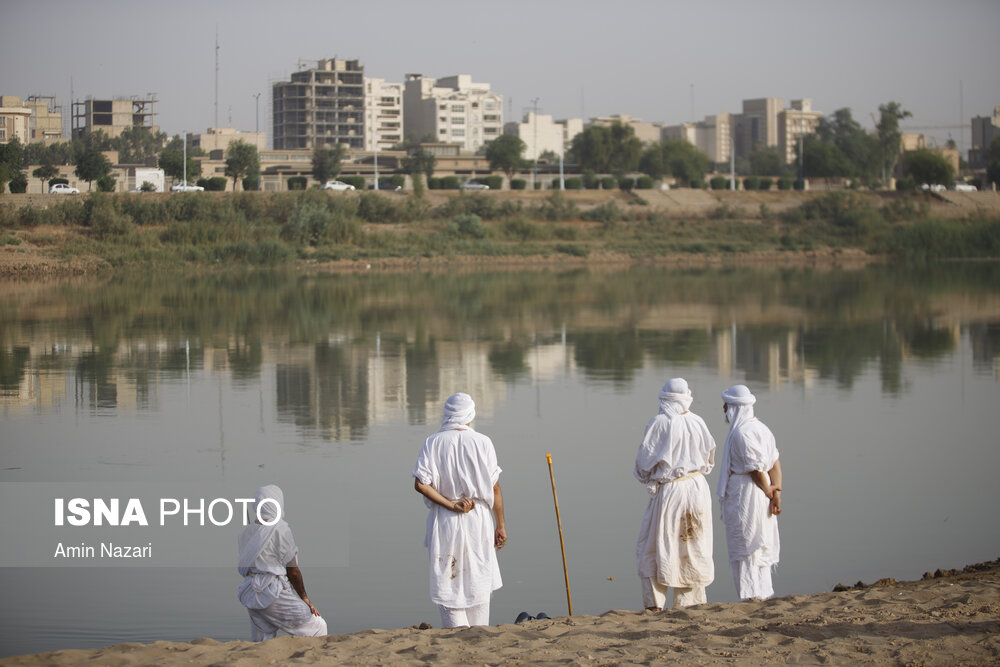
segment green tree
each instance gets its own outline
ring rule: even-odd
[[[855,174],[855,166],[837,146],[818,137],[807,136],[804,140],[802,161],[803,165],[802,173],[806,177],[830,178],[835,177],[849,177]],[[798,157],[795,164],[798,166]]]
[[[42,165],[33,170],[32,175],[42,181],[42,191],[46,193],[48,181],[59,175],[59,169],[51,163],[43,163]]]
[[[16,136],[8,142],[4,144],[0,144],[0,192],[3,191],[7,183],[14,183],[16,178],[20,175],[24,154],[23,148]]]
[[[142,164],[162,150],[167,137],[166,133],[154,132],[152,128],[144,126],[132,126],[123,130],[121,134],[110,142],[113,150],[117,150],[119,154],[119,164]]]
[[[949,185],[954,179],[955,173],[952,164],[938,152],[927,149],[921,149],[904,154],[903,172],[910,177],[918,184],[936,184]]]
[[[780,151],[777,147],[770,147],[752,152],[749,157],[750,171],[751,175],[764,176],[780,176],[785,174],[789,170]]]
[[[900,155],[901,133],[899,126],[900,120],[912,116],[910,112],[903,109],[899,103],[893,101],[879,106],[880,117],[877,126],[883,176],[883,183],[892,175]]]
[[[989,182],[1000,185],[1000,137],[996,137],[986,149],[984,157],[986,165],[986,175]]]
[[[592,125],[574,137],[571,148],[572,157],[584,171],[590,170],[596,173],[610,173],[620,176],[637,168],[642,154],[642,144],[634,135],[634,129],[630,126],[616,122],[609,126]]]
[[[88,182],[88,191],[92,188],[93,182],[109,175],[111,170],[111,163],[101,150],[96,147],[89,147],[77,158],[76,165],[74,172],[79,178]]]
[[[332,148],[318,147],[314,150],[312,161],[312,174],[314,179],[320,183],[324,183],[335,178],[339,175],[341,168],[341,161],[344,159],[345,151],[343,144],[337,143]]]
[[[436,158],[433,154],[429,153],[418,147],[407,157],[403,159],[402,164],[403,169],[410,174],[413,181],[415,191],[421,195],[423,186],[420,182],[420,175],[423,174],[426,178],[426,182],[429,184],[436,167]]]
[[[187,151],[187,174],[184,173],[184,150],[183,139],[178,135],[169,141],[159,156],[159,167],[163,169],[165,174],[176,180],[192,183],[196,181],[201,174],[201,161],[195,158],[204,156],[204,151],[198,147]]]
[[[878,139],[867,132],[853,118],[850,108],[837,109],[832,115],[821,118],[816,134],[822,141],[835,147],[849,166],[845,168],[838,156],[835,161],[838,165],[837,170],[844,173],[830,174],[830,176],[857,177],[870,181],[876,178],[881,169],[880,163]]]
[[[681,139],[672,139],[654,144],[646,149],[643,153],[639,163],[640,170],[654,179],[658,179],[668,174],[672,175],[680,182],[686,186],[694,182],[702,182],[711,165],[710,159],[689,142]]]
[[[239,140],[230,143],[227,152],[225,172],[226,176],[233,178],[235,191],[238,181],[249,174],[259,172],[260,166],[257,146]]]
[[[491,169],[503,171],[509,180],[513,178],[516,171],[523,167],[524,161],[521,156],[526,147],[524,141],[512,134],[505,134],[492,141],[486,146],[485,155],[489,162]]]

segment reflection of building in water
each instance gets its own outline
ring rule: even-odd
[[[765,383],[772,392],[789,382],[796,382],[808,387],[813,385],[817,376],[816,371],[807,367],[801,343],[800,331],[792,329],[775,330],[759,328],[739,328],[733,325],[729,328],[715,331],[714,360],[705,360],[707,364],[714,365],[720,377],[733,377],[736,371],[742,371],[743,379],[735,377],[734,381],[750,383]]]
[[[985,323],[968,325],[968,330],[972,351],[973,367],[979,371],[992,371],[995,379],[1000,380],[1000,323]]]

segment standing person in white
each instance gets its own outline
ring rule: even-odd
[[[415,490],[423,495],[429,511],[426,527],[425,545],[429,550],[430,592],[432,601],[439,606],[443,627],[488,625],[491,593],[502,586],[496,551],[504,546],[507,539],[501,490],[498,479],[501,472],[491,438],[472,429],[471,424],[475,417],[475,404],[469,394],[457,393],[447,399],[444,407],[443,422],[438,432],[427,438],[419,454],[413,474]]]
[[[659,392],[659,413],[648,422],[636,456],[634,475],[647,489],[651,496],[644,515],[636,550],[637,567],[643,590],[643,602],[646,609],[659,611],[665,607],[668,587],[674,587],[674,608],[706,603],[706,587],[714,580],[713,537],[710,490],[705,477],[713,469],[716,444],[703,419],[689,410],[694,398],[684,378],[673,378]]]
[[[279,630],[292,635],[307,636],[322,636],[327,634],[327,624],[306,594],[303,578],[298,565],[298,550],[290,528],[284,519],[282,490],[275,485],[266,485],[256,490],[254,506],[247,511],[252,520],[240,532],[238,539],[239,551],[238,571],[244,578],[238,589],[238,597],[247,609],[251,620],[251,639],[256,642],[274,638]]]
[[[730,429],[726,440],[718,485],[718,490],[726,532],[729,559],[740,600],[764,600],[774,595],[771,573],[779,562],[780,546],[777,517],[781,512],[782,473],[775,439],[770,429],[755,417],[753,408],[756,398],[745,385],[736,385],[723,392],[723,410]]]

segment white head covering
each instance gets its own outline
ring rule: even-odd
[[[249,524],[244,528],[239,537],[239,561],[238,568],[243,576],[247,574],[246,570],[253,566],[264,549],[278,530],[288,530],[287,524],[283,518],[283,493],[279,487],[273,484],[260,487],[255,494],[253,506],[248,508],[248,518]],[[261,523],[258,519],[258,506],[260,518],[271,525]],[[262,502],[269,499],[276,502]]]
[[[460,392],[454,394],[447,399],[444,406],[443,415],[443,421],[440,430],[460,429],[473,421],[476,415],[474,401],[468,394]]]
[[[752,394],[746,385],[733,385],[722,393],[722,399],[727,404],[726,416],[730,429],[725,442],[717,493],[721,500],[725,497],[730,475],[730,458],[731,442],[740,425],[755,417],[753,407],[757,398]]]
[[[673,378],[664,385],[659,393],[660,412],[669,415],[676,415],[688,411],[693,401],[693,396],[685,379],[681,378]]]

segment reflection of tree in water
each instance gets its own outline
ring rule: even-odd
[[[584,369],[591,379],[611,380],[618,384],[624,384],[632,380],[635,372],[643,367],[644,348],[637,334],[633,331],[612,331],[577,334],[569,339],[573,346],[576,365]]]
[[[488,358],[491,370],[508,381],[513,381],[529,373],[529,368],[525,360],[528,347],[522,344],[511,341],[491,345]]]
[[[262,362],[262,341],[258,340],[250,341],[238,341],[228,346],[227,353],[228,364],[231,371],[233,380],[235,385],[248,384],[259,378]]]
[[[30,357],[29,347],[15,347],[10,351],[0,348],[0,390],[5,394],[11,393],[15,394],[19,391]]]
[[[977,370],[991,372],[997,369],[997,361],[1000,356],[1000,323],[989,323],[985,324],[974,324],[969,326],[969,333],[971,342],[974,366]]]
[[[702,329],[686,329],[678,331],[643,332],[640,336],[640,340],[651,358],[661,361],[672,363],[693,363],[705,359],[711,354],[714,341],[711,333]]]
[[[368,425],[369,382],[366,351],[357,351],[352,347],[347,349],[342,345],[323,343],[315,345],[315,370],[316,374],[318,423],[322,432],[337,440],[360,439],[367,435]]]
[[[117,406],[117,386],[112,380],[112,373],[115,366],[115,355],[105,348],[101,348],[96,351],[83,353],[77,361],[75,378],[78,400],[84,400],[87,406],[101,408],[113,408]]]
[[[427,336],[421,329],[412,344],[408,344],[405,349],[406,387],[406,396],[408,423],[412,425],[424,425],[428,423],[427,406],[429,401],[438,399],[440,386],[438,369],[439,369],[435,339]]]

